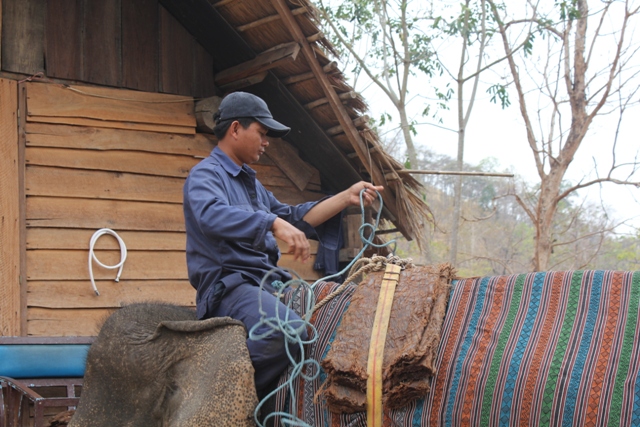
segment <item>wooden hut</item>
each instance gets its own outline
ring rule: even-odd
[[[305,1],[263,0],[0,0],[1,34],[0,101],[0,336],[38,336],[95,335],[102,319],[125,303],[141,300],[168,301],[186,306],[195,306],[195,292],[188,282],[184,252],[185,238],[182,211],[182,185],[191,167],[210,152],[216,140],[207,130],[206,110],[212,98],[240,88],[265,98],[276,118],[294,128],[286,140],[275,140],[257,165],[258,177],[282,201],[292,203],[314,200],[363,179],[384,185],[384,217],[408,238],[419,238],[427,210],[414,192],[419,184],[380,148],[376,135],[368,128],[364,102],[345,82],[343,76],[327,55],[333,50],[316,25],[313,7]],[[94,231],[104,228],[115,230],[126,244],[128,254],[119,283],[113,280],[117,272],[92,265],[100,296],[91,289],[88,263],[89,243]],[[117,264],[121,253],[117,240],[106,236],[96,242],[96,257],[105,264]],[[308,280],[320,276],[309,265],[295,264],[285,253],[281,263],[297,270]]]

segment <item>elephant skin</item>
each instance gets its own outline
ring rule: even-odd
[[[69,427],[105,427],[110,426],[161,427],[254,426],[253,412],[258,402],[254,382],[254,372],[246,345],[246,330],[241,322],[228,318],[196,319],[195,311],[166,304],[141,303],[127,306],[117,311],[107,319],[88,353],[83,390],[78,408],[70,423]]]

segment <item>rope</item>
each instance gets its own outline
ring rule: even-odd
[[[291,364],[291,373],[288,380],[263,398],[256,407],[254,414],[254,418],[258,427],[264,427],[268,420],[277,416],[281,417],[281,424],[285,426],[306,427],[312,427],[294,415],[286,412],[274,412],[267,415],[263,420],[265,424],[261,423],[258,416],[261,408],[267,401],[281,390],[287,388],[292,401],[291,405],[292,411],[297,407],[294,386],[295,379],[300,376],[306,381],[311,381],[319,375],[321,369],[318,361],[311,359],[305,359],[304,346],[315,342],[319,336],[317,330],[310,320],[314,311],[321,307],[345,289],[347,285],[359,275],[375,269],[384,269],[387,263],[396,263],[404,267],[411,265],[411,260],[403,260],[391,254],[389,257],[375,256],[371,258],[362,258],[363,253],[370,247],[382,248],[394,244],[393,251],[395,253],[395,239],[383,244],[375,244],[373,240],[380,221],[384,201],[379,193],[380,208],[377,214],[375,224],[366,223],[362,189],[360,194],[361,216],[362,224],[359,229],[359,233],[364,246],[353,260],[340,272],[322,278],[310,285],[305,281],[294,271],[286,269],[294,278],[278,287],[276,297],[281,300],[289,286],[295,286],[287,307],[287,312],[284,319],[280,319],[276,308],[276,317],[267,318],[266,312],[262,308],[262,299],[259,297],[259,311],[261,319],[249,332],[249,339],[258,340],[265,338],[276,332],[282,333],[290,344],[295,344],[299,349],[300,361],[295,360],[290,353],[289,346],[285,346],[288,358]],[[347,280],[335,291],[316,304],[313,290],[318,283],[342,276],[347,271],[351,272]],[[297,321],[289,319],[289,315],[293,301],[302,300],[303,292],[305,297],[305,307],[301,307],[301,320]],[[272,328],[264,333],[259,335],[254,331],[266,324]],[[270,282],[268,278],[274,270],[268,272],[262,280],[260,286],[262,290],[265,284]],[[301,335],[304,330],[308,331],[309,337],[306,341],[302,340]],[[370,238],[364,237],[368,229]],[[313,372],[307,375],[303,372]]]
[[[344,291],[351,282],[356,282],[356,278],[363,276],[371,272],[385,270],[387,264],[392,264],[399,265],[402,270],[413,267],[412,259],[402,259],[394,255],[387,257],[377,255],[371,258],[361,258],[355,263],[351,269],[349,277],[336,289],[313,307],[312,312],[314,312],[329,302],[335,297]],[[365,264],[361,267],[359,266]]]
[[[93,265],[92,261],[94,261],[104,268],[111,269],[119,269],[114,282],[119,282],[119,281],[127,255],[127,251],[125,243],[117,233],[110,229],[104,228],[96,231],[91,238],[90,242],[88,264],[91,283],[96,295],[99,296],[100,294],[95,283],[93,272]],[[120,262],[113,266],[109,266],[104,264],[98,260],[94,252],[94,247],[97,239],[105,234],[109,234],[115,237],[119,243],[121,254]]]

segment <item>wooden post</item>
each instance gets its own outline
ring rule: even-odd
[[[13,336],[21,334],[21,291],[20,276],[21,260],[20,229],[21,225],[20,216],[20,206],[21,198],[19,180],[18,127],[18,101],[17,82],[5,79],[0,79],[0,225],[0,336]]]
[[[394,218],[399,218],[395,195],[391,192],[384,174],[377,164],[369,161],[366,144],[361,137],[351,118],[342,104],[337,94],[316,58],[317,52],[313,50],[306,37],[303,33],[291,11],[284,0],[270,0],[281,17],[283,22],[296,42],[300,44],[304,56],[308,64],[322,88],[344,131],[359,157],[371,176],[374,183],[385,187],[383,194],[385,206]],[[399,220],[397,225],[408,240],[412,237],[404,226]]]

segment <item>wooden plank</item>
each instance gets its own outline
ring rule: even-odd
[[[303,263],[299,261],[294,261],[293,255],[289,254],[282,254],[281,258],[279,262],[279,266],[287,268],[292,270],[296,272],[303,280],[308,281],[314,281],[322,277],[322,273],[312,269],[315,261],[315,257],[311,257],[307,262]],[[294,273],[291,275],[295,277]]]
[[[57,308],[117,308],[129,303],[151,301],[171,303],[183,306],[195,306],[196,291],[187,280],[124,281],[116,282],[112,280],[100,280],[95,283],[100,292],[100,296],[95,295],[92,287],[88,281],[28,281],[29,294],[28,299],[28,307]]]
[[[79,280],[84,282],[88,289],[91,289],[88,267],[88,250],[29,250],[27,254],[27,280],[32,281],[70,281]],[[132,280],[188,280],[186,260],[184,251],[128,251],[120,282],[125,283]],[[292,254],[283,253],[279,262],[280,266],[293,269],[305,279],[320,278],[320,273],[313,270],[313,257],[305,263],[294,261]],[[107,265],[114,265],[120,261],[120,250],[99,250],[94,252],[99,261]],[[117,271],[104,268],[93,262],[93,271],[95,280],[114,280]]]
[[[98,119],[92,119],[68,117],[29,116],[28,120],[32,122],[48,123],[53,124],[63,124],[87,127],[99,127],[119,129],[139,131],[147,131],[189,135],[195,133],[195,128],[180,126],[169,126],[156,124],[136,123],[109,121],[102,121]]]
[[[26,147],[25,129],[26,119],[25,114],[19,114],[18,125],[18,166],[19,164],[18,174],[20,201],[19,199],[20,221],[20,239],[19,243],[20,259],[20,327],[21,335],[27,335],[27,306],[26,302],[27,298],[26,269],[26,203],[24,175],[25,169],[25,145]],[[19,83],[18,86],[18,112],[22,111],[26,111],[26,87]]]
[[[26,192],[27,196],[44,196],[122,200],[182,203],[184,179],[180,178],[151,176],[116,172],[106,172],[90,170],[67,169],[52,167],[28,166],[25,174]]]
[[[214,82],[214,70],[213,57],[198,43],[194,41],[194,86],[192,92],[193,96],[197,98],[205,98],[210,97],[216,94],[216,90]]]
[[[30,228],[29,228],[28,227],[26,241],[27,249],[69,249],[88,250],[91,237],[95,233],[95,229]],[[128,250],[177,251],[184,251],[186,247],[186,234],[182,232],[134,231],[116,231],[124,242]],[[104,235],[95,242],[95,249],[100,250],[119,250],[119,245],[114,236]]]
[[[45,38],[46,56],[47,76],[71,80],[82,80],[82,50],[81,39],[83,16],[83,0],[57,0],[46,2],[46,30]]]
[[[313,175],[313,167],[302,160],[298,155],[294,148],[284,141],[280,139],[270,139],[270,143],[268,149],[265,153],[283,172],[300,191],[304,190]]]
[[[194,75],[193,71],[194,61],[194,49],[196,42],[183,26],[164,8],[160,6],[160,73],[161,91],[165,93],[181,94],[188,95],[192,94],[194,83]]]
[[[95,230],[76,229],[36,228],[28,228],[27,233],[27,249],[68,249],[87,250],[92,236]],[[184,251],[186,247],[186,234],[177,232],[118,231],[117,233],[125,243],[128,250],[165,251]],[[119,250],[119,245],[114,236],[105,235],[96,241],[95,250]],[[275,238],[282,253],[288,252],[288,246],[284,241]],[[310,240],[310,253],[316,255],[318,247],[318,241]]]
[[[88,250],[29,250],[27,254],[27,280],[45,281],[54,280],[58,281],[75,280],[84,280],[89,288],[91,287],[89,282],[90,278],[88,267]],[[188,280],[186,259],[184,251],[128,251],[127,256],[120,280],[122,282],[130,280]],[[120,251],[101,251],[95,251],[96,258],[106,265],[114,265],[120,261]],[[104,268],[94,262],[93,267],[94,279],[99,280],[115,280],[116,270]]]
[[[12,335],[20,335],[21,329],[20,319],[21,307],[20,264],[20,208],[21,198],[19,184],[18,118],[18,87],[15,81],[0,78],[0,204],[2,208],[0,212],[0,237],[1,241],[0,248],[0,336]]]
[[[2,29],[3,11],[2,0],[0,0],[0,72],[3,68],[2,67],[2,38],[3,40],[2,33]]]
[[[27,146],[53,147],[64,148],[80,148],[94,150],[127,150],[157,153],[186,155],[202,157],[208,157],[215,145],[210,139],[201,134],[189,135],[174,135],[163,133],[101,128],[58,125],[31,122],[27,124]]]
[[[299,192],[292,182],[288,177],[287,178],[278,166],[272,165],[266,165],[254,164],[250,167],[255,170],[257,178],[263,185],[269,189],[272,187],[283,187],[295,192]]]
[[[57,84],[41,83],[27,83],[28,105],[27,114],[31,120],[33,116],[79,118],[90,119],[109,122],[136,123],[195,128],[196,124],[193,99],[189,97],[144,92],[122,89],[82,86],[65,86]]]
[[[157,0],[122,1],[122,52],[123,86],[129,88],[152,92],[157,92],[159,88],[158,78],[159,68],[159,42],[158,9]]]
[[[288,248],[288,244],[278,238],[276,238],[277,243],[280,250],[282,254],[284,254],[288,253],[289,249]],[[310,248],[310,252],[313,256],[317,254],[318,246],[319,245],[318,241],[313,240],[309,240]]]
[[[183,178],[187,176],[191,168],[200,161],[194,157],[122,151],[107,151],[103,152],[87,150],[78,150],[54,148],[32,147],[27,147],[26,152],[27,165],[54,166],[90,170],[97,170],[117,172],[126,172],[151,175]]]
[[[2,58],[2,70],[32,75],[44,71],[44,46],[45,0],[3,0],[3,11],[2,46],[1,50]]]
[[[100,1],[84,0],[84,25],[82,49],[83,61],[83,80],[101,85],[120,86],[122,79],[121,54],[121,0],[104,0]]]
[[[115,309],[56,309],[30,308],[28,311],[28,321],[27,325],[28,335],[33,336],[96,336],[107,317],[115,311]]]
[[[294,41],[274,48],[260,54],[255,58],[248,61],[224,70],[217,73],[214,78],[217,85],[225,85],[277,67],[281,65],[285,62],[295,61],[300,50],[300,45]]]
[[[116,230],[169,231],[184,231],[184,220],[182,206],[178,204],[100,200],[36,197],[28,197],[26,204],[26,223],[28,227],[79,228],[98,229],[106,227]]]

